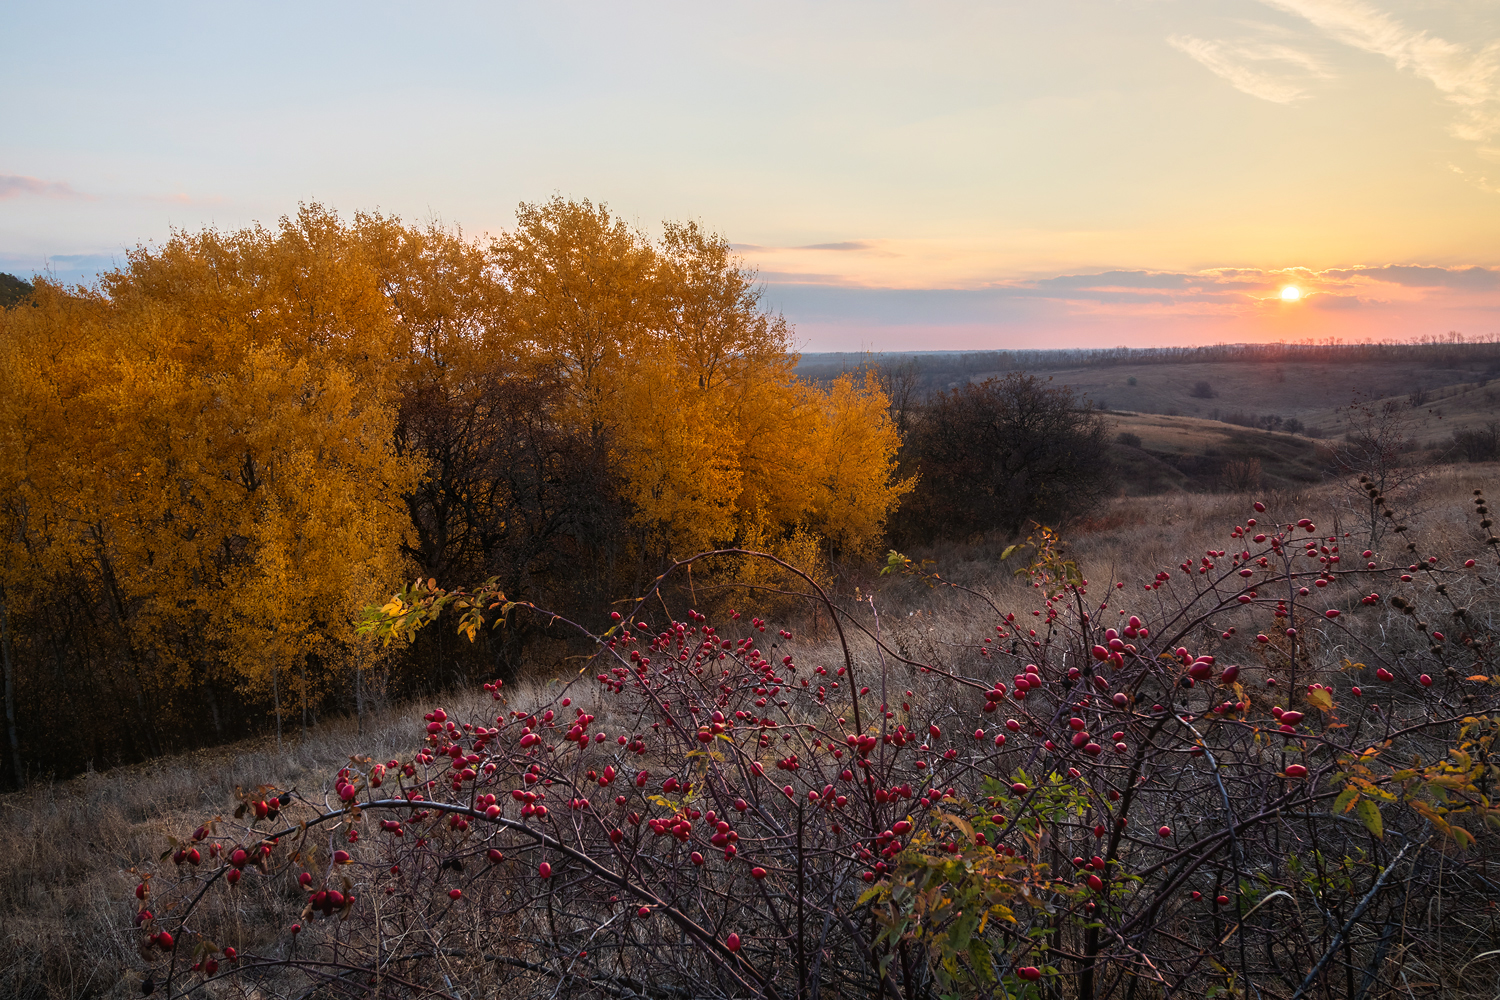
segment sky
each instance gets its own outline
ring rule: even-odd
[[[1487,0],[1027,0],[1020,2],[721,3],[54,3],[11,6],[0,39],[0,89],[9,105],[0,144],[0,270],[85,282],[171,230],[270,222],[308,201],[460,226],[475,237],[512,227],[517,204],[561,196],[592,199],[653,235],[663,220],[695,219],[726,236],[765,283],[764,304],[787,315],[801,350],[943,350],[1391,339],[1500,336],[1500,4]]]

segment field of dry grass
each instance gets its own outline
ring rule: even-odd
[[[363,735],[348,721],[326,723],[303,742],[257,741],[38,786],[0,798],[0,835],[7,846],[0,865],[0,996],[34,999],[140,995],[139,961],[130,922],[134,910],[132,866],[163,851],[168,834],[181,834],[232,803],[235,789],[264,783],[319,792],[338,766],[356,752],[401,756],[411,749],[424,705],[366,719]],[[1245,494],[1182,494],[1120,499],[1071,534],[1069,551],[1095,583],[1121,580],[1138,595],[1141,582],[1184,558],[1225,543],[1230,527],[1243,521],[1253,498]],[[996,669],[976,652],[995,622],[985,604],[909,577],[877,576],[868,568],[845,582],[861,589],[863,623],[907,655],[983,678]],[[986,594],[1003,607],[1032,607],[1037,599],[1002,560],[1003,539],[910,552],[950,580]],[[1426,515],[1414,525],[1425,550],[1472,529],[1464,524],[1467,500],[1475,488],[1494,493],[1500,465],[1439,468],[1424,485]],[[1331,531],[1360,530],[1347,493],[1334,484],[1314,488],[1258,494],[1279,518],[1312,517]],[[805,663],[837,660],[826,619],[798,617],[794,652]],[[1358,644],[1391,642],[1384,618],[1371,617],[1340,647],[1320,650],[1324,665],[1359,656]],[[574,672],[552,676],[540,674],[507,694],[512,705],[551,699]],[[1498,596],[1468,581],[1455,597],[1491,621],[1500,614]],[[1220,655],[1243,657],[1252,689],[1263,679],[1249,644],[1226,644]],[[459,716],[494,710],[485,702],[466,695],[446,699]],[[872,643],[856,641],[856,657],[874,667],[883,666]],[[925,679],[904,667],[890,675],[892,683],[921,684]],[[602,729],[630,731],[632,721],[600,715]],[[954,706],[955,723],[972,725],[976,706]],[[298,904],[269,900],[265,920],[287,918],[274,908]],[[1150,615],[1152,595],[1140,595],[1138,611]]]
[[[1484,388],[1477,385],[1484,372],[1441,364],[1424,366],[1373,362],[1286,364],[1234,363],[1230,362],[1111,366],[1034,372],[1069,387],[1107,409],[1208,418],[1213,411],[1270,414],[1299,419],[1309,426],[1323,425],[1326,433],[1334,432],[1333,408],[1349,404],[1356,390],[1369,397],[1404,397],[1420,389],[1433,397],[1457,389],[1474,392],[1482,401]],[[1198,383],[1207,383],[1213,394],[1209,399],[1192,395]],[[1004,373],[982,373],[978,378]]]
[[[235,788],[268,783],[321,787],[330,767],[360,749],[371,752],[408,746],[416,713],[396,713],[368,721],[362,736],[350,721],[320,727],[304,744],[289,740],[279,751],[273,739],[236,744],[29,788],[0,798],[0,827],[8,847],[0,856],[0,996],[22,998],[139,995],[140,980],[132,970],[140,966],[131,920],[134,910],[132,866],[161,854],[168,835],[179,835],[231,804]]]

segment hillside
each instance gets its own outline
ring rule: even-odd
[[[1500,377],[1500,344],[1435,344],[1431,345],[1367,345],[1299,349],[1277,344],[1259,348],[1100,352],[1043,351],[966,354],[917,353],[880,355],[810,354],[802,356],[798,374],[820,381],[861,365],[891,366],[909,371],[919,395],[1019,370],[1065,384],[1103,409],[1240,422],[1259,418],[1262,425],[1279,426],[1294,419],[1314,436],[1342,434],[1342,422],[1335,410],[1362,395],[1367,398],[1417,397],[1419,409],[1434,407],[1443,412],[1424,416],[1421,432],[1424,443],[1449,436],[1453,430],[1500,411],[1500,394],[1490,382]]]
[[[1129,496],[1144,496],[1179,491],[1245,490],[1258,487],[1287,488],[1319,483],[1326,460],[1320,460],[1318,443],[1299,435],[1248,428],[1200,418],[1119,412],[1109,414],[1115,440],[1111,455],[1117,467],[1120,493]]]

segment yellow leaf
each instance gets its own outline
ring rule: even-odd
[[[1331,693],[1324,689],[1319,688],[1311,691],[1307,694],[1307,702],[1325,713],[1333,711],[1334,705]]]

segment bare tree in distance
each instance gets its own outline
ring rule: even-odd
[[[1410,436],[1411,410],[1399,400],[1370,397],[1357,392],[1351,404],[1340,409],[1347,426],[1345,437],[1331,447],[1335,473],[1346,479],[1352,509],[1365,524],[1368,546],[1375,548],[1390,527],[1384,522],[1393,519],[1390,503],[1395,502],[1407,509],[1416,508],[1426,471],[1412,464],[1414,442]]]
[[[915,411],[922,403],[922,394],[920,390],[921,374],[916,358],[908,358],[903,362],[885,361],[874,366],[873,370],[877,383],[889,401],[889,413],[899,435],[905,440]]]

